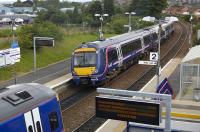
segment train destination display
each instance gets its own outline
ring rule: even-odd
[[[130,100],[114,99],[116,98],[101,97],[97,96],[99,97],[96,97],[96,116],[99,117],[103,118],[119,120],[133,122],[146,124],[155,125],[159,125],[159,114],[160,104],[148,102],[142,102]]]

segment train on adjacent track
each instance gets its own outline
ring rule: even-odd
[[[120,73],[121,70],[127,69],[131,65],[137,62],[144,55],[152,51],[156,51],[158,44],[158,39],[159,25],[155,25],[150,27],[131,32],[126,33],[119,35],[103,40],[101,40],[85,43],[76,48],[72,54],[71,61],[71,71],[73,78],[73,82],[77,85],[87,84],[88,85],[98,86],[103,84]],[[162,29],[160,35],[161,33],[161,41],[169,37],[174,31],[173,21],[169,21],[161,24]]]
[[[0,91],[0,131],[3,132],[16,132],[14,131],[21,132],[64,132],[61,114],[59,102],[57,95],[54,91],[42,85],[34,83],[29,83],[25,84],[19,84],[10,86]]]

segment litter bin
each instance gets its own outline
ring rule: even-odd
[[[194,88],[194,100],[196,101],[200,101],[200,88]]]

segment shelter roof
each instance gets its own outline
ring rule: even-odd
[[[196,64],[200,64],[200,45],[197,46],[193,47],[192,47],[185,57],[183,58],[182,63],[189,63]]]

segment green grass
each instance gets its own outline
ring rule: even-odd
[[[98,38],[98,34],[74,33],[76,34],[70,35],[65,35],[64,39],[60,42],[55,41],[55,46],[53,47],[43,47],[39,49],[37,49],[37,68],[39,68],[47,66],[50,64],[55,63],[57,62],[71,57],[72,52],[74,48],[75,48],[83,42],[87,42],[96,40]],[[21,75],[27,72],[30,72],[33,68],[33,50],[21,50],[21,61],[18,63],[17,63],[14,65],[3,68],[0,68],[0,81],[8,80],[8,79],[12,78],[15,72],[15,70],[17,75]],[[3,39],[0,39],[0,49],[5,48],[7,48],[8,43],[7,45],[6,43],[1,45],[1,41],[2,43],[6,40]],[[108,34],[104,36],[107,37],[114,36],[114,34]],[[8,48],[10,46],[9,44]]]
[[[0,37],[11,37],[12,35],[12,30],[10,29],[11,27],[10,28],[0,29]]]
[[[5,49],[10,47],[10,41],[11,43],[10,38],[0,38],[0,49]]]

